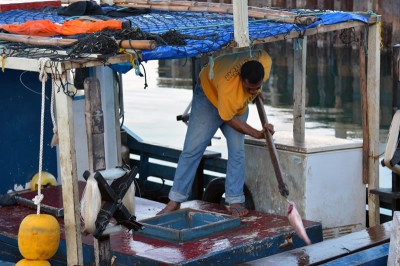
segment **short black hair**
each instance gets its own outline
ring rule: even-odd
[[[241,68],[240,75],[241,79],[243,80],[247,79],[249,83],[256,84],[263,80],[265,74],[263,65],[258,61],[254,60],[250,60],[243,64]]]

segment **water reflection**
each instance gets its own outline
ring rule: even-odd
[[[308,41],[307,55],[306,130],[321,128],[330,129],[334,131],[333,135],[339,138],[352,139],[362,139],[362,121],[359,73],[359,51],[356,45],[337,45],[333,47],[324,45],[317,41]],[[265,99],[268,106],[280,109],[291,109],[293,105],[293,51],[299,47],[295,40],[293,41],[271,43],[264,45],[271,55],[273,62],[270,78],[264,87]],[[192,89],[191,70],[192,61],[188,59],[159,61],[158,86],[188,89]],[[392,117],[392,101],[391,60],[388,54],[382,54],[381,63],[380,114],[380,141],[385,143],[387,133]]]
[[[309,43],[307,56],[306,135],[333,136],[346,139],[362,139],[362,119],[359,84],[358,49],[352,47],[338,46],[331,49],[318,47],[317,43]],[[149,87],[143,91],[144,79],[136,76],[132,70],[124,77],[124,83],[125,125],[146,141],[176,148],[182,148],[187,127],[181,122],[176,122],[176,116],[182,114],[191,100],[192,78],[191,68],[192,62],[189,58],[179,60],[150,61],[144,64],[146,69]],[[289,42],[282,42],[272,43],[265,47],[269,52],[273,60],[273,64],[270,77],[264,89],[266,104],[266,110],[270,122],[274,124],[277,131],[293,132],[293,116],[292,112],[293,94],[293,50],[294,44]],[[380,113],[380,143],[386,143],[386,138],[392,117],[392,101],[391,60],[388,55],[383,54],[381,64]],[[218,131],[210,149],[222,153],[223,158],[227,158],[226,146],[222,133]],[[381,187],[391,187],[391,172],[386,168],[379,166]],[[260,124],[255,106],[251,105],[248,122],[254,127],[259,128]]]

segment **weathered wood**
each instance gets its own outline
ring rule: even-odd
[[[83,265],[82,240],[80,229],[79,193],[78,188],[77,168],[76,163],[75,145],[72,106],[72,98],[68,96],[61,90],[60,92],[56,93],[56,108],[58,128],[60,171],[62,183],[64,213],[65,233],[66,240],[68,265]],[[53,87],[57,90],[62,84],[66,84],[66,72],[60,72],[65,74],[61,76],[53,76]]]
[[[361,251],[380,244],[388,243],[389,241],[391,230],[391,221],[368,229],[345,235],[337,238],[331,239],[305,247],[299,248],[284,252],[261,259],[241,264],[242,265],[262,266],[267,265],[320,265],[341,257]]]
[[[72,61],[68,61],[61,63],[57,62],[53,62],[53,70],[49,67],[45,68],[46,72],[51,74],[52,72],[59,73],[66,70],[70,70],[78,68],[90,67],[97,66],[101,66],[126,62],[130,62],[130,54],[119,54],[109,58],[104,61],[100,60],[93,60],[93,57],[89,60],[86,58],[79,59],[75,59]],[[5,57],[4,63],[5,69],[11,69],[27,71],[37,71],[38,67],[38,59],[23,58],[17,57]],[[140,52],[137,54],[140,56]]]
[[[84,83],[85,95],[85,109],[86,127],[88,140],[89,164],[90,172],[93,172],[106,169],[104,139],[104,121],[101,98],[101,89],[99,79],[90,77],[85,79]],[[95,262],[97,266],[110,265],[112,256],[111,253],[110,238],[109,236],[105,236],[99,239],[94,238],[94,248]]]
[[[360,86],[361,98],[362,119],[363,139],[363,143],[362,166],[362,179],[364,184],[368,184],[368,176],[369,162],[368,158],[369,152],[369,137],[368,114],[367,94],[366,65],[366,55],[364,43],[364,35],[361,31],[360,40],[359,63]]]
[[[288,186],[287,185],[284,181],[283,176],[284,178],[284,175],[279,162],[279,158],[277,152],[274,142],[273,142],[271,133],[268,131],[264,134],[271,160],[274,170],[278,185],[280,194],[284,197],[286,198],[289,194]],[[267,117],[265,112],[263,100],[261,95],[258,95],[255,100],[258,112],[260,119],[262,127],[263,126],[267,123],[268,123]]]
[[[89,162],[89,167],[90,172],[93,172],[105,169],[106,165],[105,162],[104,139],[104,120],[102,107],[101,102],[101,91],[100,84],[97,78],[86,78],[84,82],[85,94],[85,111],[86,127],[88,140]]]
[[[203,12],[208,12],[232,14],[241,14],[234,11],[235,7],[234,6],[236,0],[232,4],[201,2],[189,2],[189,3],[178,1],[170,2],[132,0],[128,1],[115,1],[115,4],[119,6],[129,6],[137,8],[147,8],[155,10],[168,11],[180,11]],[[269,8],[251,7],[247,7],[247,14],[246,16],[254,18],[275,20],[280,22],[289,23],[311,23],[317,19],[310,16],[297,17],[295,13],[282,10],[276,10]],[[240,5],[244,5],[248,1],[236,1]]]
[[[115,88],[116,84],[115,72],[110,68],[101,66],[94,68],[94,75],[100,81],[102,103],[103,109],[107,111],[103,112],[104,118],[104,144],[106,165],[108,169],[120,166],[122,165],[121,152],[121,139],[119,113],[119,98],[120,88]]]
[[[367,80],[367,98],[368,112],[369,144],[369,155],[368,190],[379,188],[379,173],[378,169],[379,151],[379,129],[380,99],[380,22],[373,25],[370,25],[368,35],[368,47]],[[378,196],[370,193],[368,193],[368,202],[369,226],[373,226],[380,223],[379,198]],[[377,20],[380,21],[380,15]]]
[[[400,109],[400,44],[398,44],[393,47],[392,72],[392,79],[393,83],[392,92],[393,92],[392,105],[393,110],[392,114],[394,114],[396,110]]]
[[[72,39],[65,39],[55,38],[43,37],[33,36],[21,35],[6,33],[0,33],[0,40],[13,42],[17,42],[34,45],[52,45],[63,46],[70,45],[77,41],[78,40]]]
[[[396,211],[393,215],[392,228],[390,239],[389,251],[387,263],[388,266],[399,266],[400,264],[400,212]]]
[[[306,67],[307,45],[307,37],[303,37],[305,38],[295,40],[293,44],[294,46],[294,76],[293,115],[293,133],[294,141],[299,143],[303,143],[305,138],[305,119],[306,85]]]
[[[250,42],[248,32],[248,10],[247,1],[239,0],[233,0],[233,4],[234,26],[234,38],[236,43],[238,47],[245,47],[249,46]]]
[[[338,24],[330,25],[320,25],[316,28],[312,28],[308,29],[301,33],[305,36],[309,36],[328,32],[341,30],[350,28],[354,27],[358,27],[365,26],[366,24],[362,22],[352,21],[351,22],[347,22]],[[297,32],[291,32],[288,34],[284,34],[276,35],[274,36],[261,39],[257,39],[252,41],[253,44],[267,43],[270,42],[280,41],[288,39],[291,39],[299,37],[299,32],[295,31]],[[371,21],[376,21],[375,17],[371,17]]]
[[[5,33],[0,33],[0,40],[12,42],[18,42],[33,45],[46,46],[44,45],[65,46],[70,46],[77,42],[77,39],[65,39],[45,37],[20,35]],[[157,43],[153,40],[123,40],[119,42],[119,46],[122,48],[130,49],[128,48],[143,50],[151,50],[157,48]]]

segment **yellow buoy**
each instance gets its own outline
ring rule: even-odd
[[[16,263],[16,266],[51,266],[51,264],[46,260],[31,260],[23,259]]]
[[[32,260],[48,260],[55,254],[58,248],[60,240],[60,227],[58,221],[52,215],[44,214],[30,214],[24,218],[20,225],[18,235],[18,247],[21,254],[25,259]]]
[[[43,171],[42,173],[41,180],[41,188],[43,188],[49,186],[55,186],[57,185],[57,181],[56,179],[51,173]],[[39,189],[38,188],[38,184],[37,184],[39,176],[39,173],[36,173],[33,177],[30,182],[30,185],[31,191]]]

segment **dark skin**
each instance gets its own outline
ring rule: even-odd
[[[240,119],[239,116],[234,116],[230,121],[226,121],[230,126],[239,132],[250,136],[257,139],[263,139],[267,130],[273,135],[275,132],[272,124],[265,124],[262,130],[258,130],[254,128],[245,122]],[[246,79],[242,81],[243,88],[253,95],[260,93],[260,89],[262,84],[262,80],[257,83],[251,83]],[[243,208],[241,203],[230,203],[231,215],[241,217],[248,214],[248,210],[245,208]],[[159,214],[163,213],[168,213],[180,209],[180,204],[182,203],[170,200],[167,205]]]

